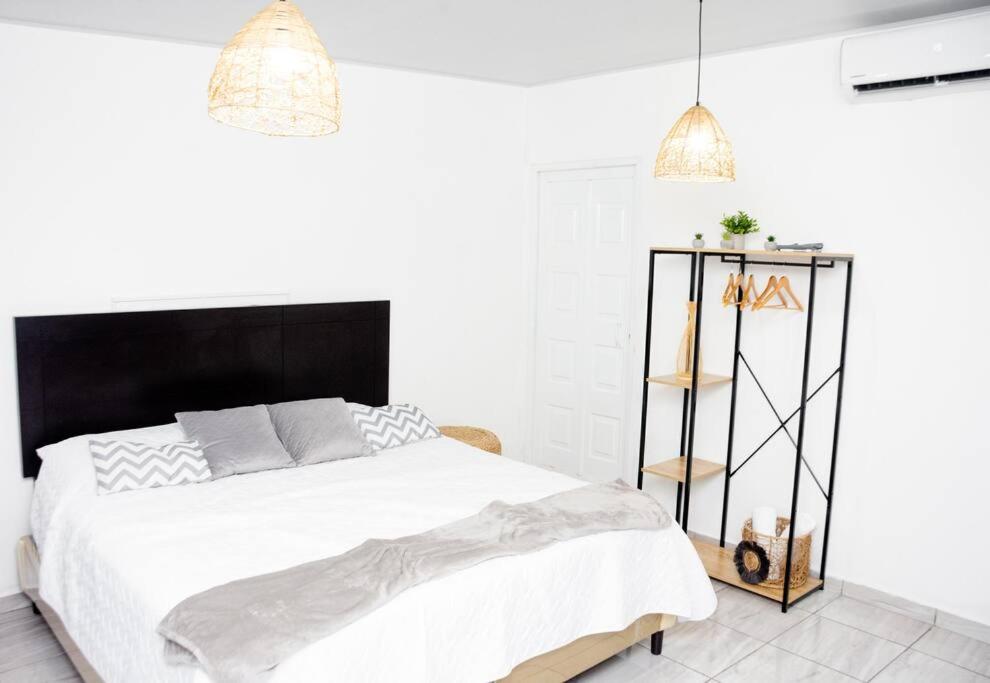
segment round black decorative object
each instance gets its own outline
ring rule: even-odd
[[[757,542],[743,540],[737,545],[734,556],[734,561],[741,579],[745,582],[751,584],[759,584],[767,579],[770,568],[770,562],[764,549]]]

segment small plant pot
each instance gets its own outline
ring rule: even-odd
[[[746,247],[746,234],[734,234],[732,240],[733,244],[733,248],[737,250],[744,250]]]
[[[725,249],[733,249],[733,241],[730,239],[726,240],[724,239],[720,241],[720,248]]]
[[[699,249],[704,248],[705,244],[704,240],[702,239],[694,239],[692,242],[692,246]]]
[[[776,242],[766,241],[764,246],[766,251],[776,251],[777,249],[777,244]]]

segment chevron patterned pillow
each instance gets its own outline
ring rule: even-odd
[[[406,404],[389,405],[381,407],[374,407],[358,404],[348,404],[354,419],[365,439],[375,451],[412,443],[417,441],[439,437],[440,433],[437,428],[418,407]]]
[[[203,452],[196,441],[181,442],[163,445],[151,445],[115,440],[90,440],[90,449],[96,474],[99,495],[108,494],[131,490],[209,481],[213,477]]]

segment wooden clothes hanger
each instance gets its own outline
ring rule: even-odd
[[[755,279],[751,274],[747,283],[745,280],[745,274],[740,274],[734,275],[730,273],[729,276],[727,286],[723,293],[722,302],[724,306],[736,305],[743,309],[754,304],[756,300],[756,292]]]
[[[742,299],[738,302],[741,309],[754,306],[757,300],[756,291],[755,279],[753,275],[750,275],[745,289],[743,292]],[[742,275],[740,275],[740,287],[742,283]]]
[[[787,293],[794,305],[794,309],[803,312],[804,310],[803,306],[798,298],[791,288],[788,276],[782,276],[779,282],[779,289],[784,291]],[[790,309],[790,306],[785,306]]]
[[[769,302],[778,291],[778,281],[775,275],[771,275],[764,290],[758,295],[752,306],[752,310],[756,311],[766,307]]]
[[[733,273],[729,273],[728,278],[728,283],[722,295],[722,303],[724,307],[738,303],[737,300],[737,278]]]
[[[803,307],[790,285],[789,278],[785,276],[778,277],[771,275],[766,287],[753,305],[753,311],[764,308],[805,311]],[[775,298],[779,299],[780,303],[774,304],[769,303]],[[790,300],[784,296],[785,292]]]

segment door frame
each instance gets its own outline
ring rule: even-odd
[[[642,308],[638,273],[634,257],[641,243],[640,217],[642,212],[643,179],[642,174],[646,164],[642,157],[619,157],[581,161],[530,164],[527,173],[526,194],[527,198],[526,229],[523,234],[525,310],[529,330],[525,336],[525,393],[521,408],[520,422],[525,440],[522,456],[527,463],[536,464],[535,441],[536,420],[534,414],[536,383],[535,370],[537,334],[538,294],[540,191],[541,174],[565,171],[586,171],[622,167],[633,168],[633,196],[630,231],[628,319],[628,351],[631,355],[626,374],[629,388],[638,387],[642,371],[636,359],[642,350],[640,342],[641,326],[634,316]],[[635,481],[637,460],[630,449],[638,437],[638,419],[633,419],[642,396],[636,391],[630,391],[626,401],[625,451],[621,467],[622,477],[627,481]]]

